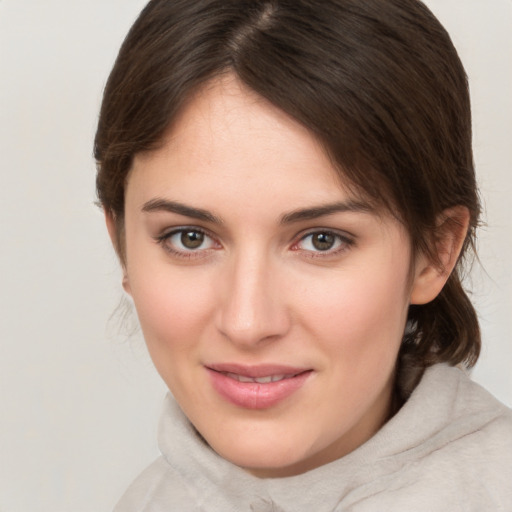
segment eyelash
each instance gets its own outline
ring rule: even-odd
[[[301,236],[297,243],[293,244],[292,249],[296,251],[301,251],[307,258],[325,258],[334,257],[350,249],[355,243],[354,239],[344,234],[334,231],[326,229],[315,229]],[[324,250],[315,250],[301,249],[297,246],[302,242],[315,235],[327,235],[335,238],[335,244],[338,244],[338,247]]]
[[[305,256],[309,258],[329,258],[340,254],[346,251],[356,242],[350,237],[328,229],[315,229],[302,235],[297,242],[294,242],[291,248],[294,251],[300,252]],[[186,233],[193,233],[202,235],[210,240],[212,244],[220,247],[220,244],[204,229],[192,226],[184,226],[172,230],[155,237],[155,241],[162,246],[165,251],[169,253],[174,257],[185,259],[201,258],[207,256],[211,250],[216,248],[210,247],[203,249],[199,248],[195,249],[181,250],[172,246],[169,242],[173,236]],[[320,234],[335,237],[335,243],[339,245],[335,249],[317,250],[302,249],[298,247],[300,243],[305,241],[309,237]]]
[[[174,248],[169,242],[173,236],[186,233],[193,233],[201,235],[211,240],[213,244],[219,245],[221,244],[216,243],[213,236],[203,229],[192,226],[185,226],[171,230],[156,237],[155,238],[156,242],[163,247],[164,250],[175,257],[185,259],[191,259],[205,257],[205,251],[209,251],[214,248],[199,249],[196,250],[192,249],[186,249],[182,250]]]

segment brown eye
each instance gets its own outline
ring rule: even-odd
[[[204,242],[205,237],[204,233],[196,231],[183,231],[180,238],[181,244],[187,249],[193,250],[194,249],[198,249]]]
[[[304,236],[295,247],[303,251],[314,253],[327,253],[326,255],[334,254],[341,250],[345,249],[351,246],[353,242],[350,238],[334,232],[328,231],[321,231],[312,232]]]
[[[216,245],[214,240],[204,232],[198,229],[188,228],[181,228],[158,238],[160,244],[167,250],[175,254],[199,253],[214,248]]]
[[[312,235],[311,242],[314,248],[320,251],[326,251],[333,248],[336,242],[337,237],[331,233],[316,233]]]

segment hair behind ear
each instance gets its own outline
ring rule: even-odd
[[[401,363],[423,368],[439,362],[447,362],[452,365],[463,364],[468,367],[472,367],[478,359],[481,347],[481,336],[477,314],[462,284],[462,262],[467,246],[472,244],[472,228],[470,224],[470,214],[467,208],[458,206],[446,209],[439,217],[433,237],[431,261],[426,276],[419,276],[430,283],[419,285],[425,288],[431,287],[429,300],[419,301],[409,307],[409,327],[406,333],[401,351]]]
[[[481,337],[477,314],[462,285],[458,272],[454,271],[449,277],[445,285],[437,297],[431,302],[421,305],[411,305],[409,310],[410,332],[406,333],[401,352],[413,365],[424,367],[440,362],[447,362],[453,365],[462,364],[471,367],[476,363],[481,349]]]

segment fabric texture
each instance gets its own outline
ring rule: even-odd
[[[420,382],[406,403],[371,439],[347,456],[299,476],[275,479],[259,479],[221,458],[202,440],[169,394],[166,399],[159,429],[159,444],[162,455],[137,478],[115,508],[114,512],[428,512],[512,512],[512,412],[476,383],[472,382],[462,370],[442,364],[427,369]]]

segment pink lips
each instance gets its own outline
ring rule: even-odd
[[[312,371],[308,369],[277,365],[269,365],[247,366],[235,364],[214,364],[206,367],[209,373],[213,388],[224,398],[233,404],[248,409],[265,409],[276,405],[287,398],[299,389],[311,375]]]

